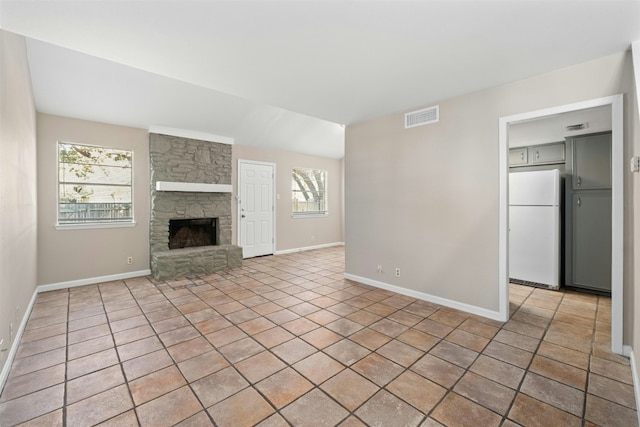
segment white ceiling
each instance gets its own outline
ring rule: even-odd
[[[437,103],[441,100],[528,77],[628,49],[632,41],[640,40],[640,0],[562,0],[458,1],[454,0],[392,1],[176,1],[58,1],[0,0],[0,27],[27,37],[38,111],[140,127],[162,125],[234,137],[238,143],[279,148],[338,158],[343,156],[344,134],[341,126]]]

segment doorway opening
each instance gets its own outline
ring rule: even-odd
[[[499,224],[499,310],[500,316],[505,322],[509,317],[509,242],[508,185],[509,125],[580,110],[584,110],[604,106],[611,106],[611,183],[612,199],[611,216],[612,220],[611,249],[611,297],[612,301],[611,336],[612,352],[628,355],[629,350],[623,347],[623,258],[624,254],[623,241],[624,212],[623,205],[624,154],[623,135],[623,94],[607,97],[504,117],[499,119],[499,145],[500,149],[499,172],[500,189]]]

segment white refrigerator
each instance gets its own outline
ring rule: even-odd
[[[509,173],[509,276],[512,280],[555,289],[559,289],[560,281],[560,176],[558,169],[540,171],[516,172]]]

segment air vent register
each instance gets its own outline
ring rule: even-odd
[[[437,122],[439,121],[439,105],[419,110],[408,113],[405,114],[405,128],[410,128]]]

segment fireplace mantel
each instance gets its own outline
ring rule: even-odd
[[[192,192],[219,193],[232,193],[232,184],[212,184],[200,183],[182,182],[160,181],[156,181],[156,191]]]

